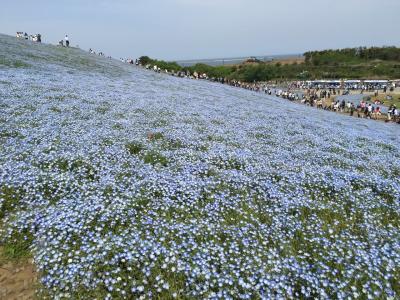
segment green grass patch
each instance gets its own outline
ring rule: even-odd
[[[84,161],[80,159],[70,160],[63,158],[61,158],[54,161],[43,162],[39,164],[39,168],[43,170],[57,170],[61,172],[68,172],[79,173],[84,176],[82,177],[87,180],[94,181],[97,177],[97,171],[95,167]]]
[[[8,214],[16,210],[17,209],[24,194],[24,191],[17,187],[4,185],[0,187],[0,220],[6,216]]]
[[[220,158],[219,158],[212,160],[212,164],[216,167],[220,169],[231,170],[241,170],[245,169],[245,164],[236,158],[230,158],[225,160]]]
[[[207,137],[207,141],[212,142],[219,142],[221,143],[225,141],[225,139],[221,136],[212,135],[208,135]]]
[[[0,245],[0,264],[10,262],[16,262],[20,263],[30,258],[31,257],[30,248],[33,240],[33,236],[26,230],[22,232],[14,232],[13,237],[1,244]]]
[[[57,113],[61,113],[61,109],[58,108],[54,106],[50,108],[51,111]]]
[[[155,121],[152,123],[153,127],[159,128],[160,127],[164,127],[168,125],[168,121],[163,119],[162,119]]]
[[[58,191],[60,186],[59,186],[58,182],[53,180],[54,181],[47,181],[40,186],[39,189],[44,199],[48,200],[50,204],[50,205],[54,205],[58,203],[61,199],[63,195],[59,194]]]
[[[30,65],[20,60],[10,60],[0,56],[0,66],[3,66],[11,68],[29,68],[30,66]]]
[[[123,130],[124,128],[122,124],[118,123],[116,124],[115,124],[111,127],[115,130]]]
[[[3,130],[5,131],[0,131],[0,138],[23,138],[23,135],[16,131],[9,131]]]
[[[126,148],[131,155],[137,155],[145,149],[143,145],[141,143],[137,142],[131,142],[126,144]]]
[[[165,167],[166,166],[168,165],[168,161],[167,158],[160,153],[156,151],[149,151],[151,152],[147,152],[143,157],[144,162],[147,164],[155,165],[159,164]]]
[[[106,106],[100,106],[96,108],[95,111],[100,114],[106,114],[109,110],[110,112],[110,107]]]

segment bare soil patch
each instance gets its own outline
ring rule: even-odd
[[[34,266],[31,261],[17,262],[6,262],[2,257],[2,250],[0,247],[0,300],[20,300],[35,299],[35,288],[37,281],[37,274]]]

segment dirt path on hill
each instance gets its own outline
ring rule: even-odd
[[[34,299],[35,290],[35,286],[37,281],[37,274],[34,267],[31,263],[17,264],[9,262],[11,263],[0,264],[0,300],[21,300]]]

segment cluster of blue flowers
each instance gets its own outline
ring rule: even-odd
[[[24,238],[28,242],[41,277],[41,293],[53,299],[85,297],[93,299],[174,299],[199,298],[203,299],[306,298],[400,298],[400,130],[395,125],[357,120],[323,111],[316,111],[269,96],[211,83],[178,79],[144,71],[113,61],[104,61],[113,76],[103,73],[100,67],[88,71],[54,62],[45,63],[44,58],[32,58],[29,68],[0,68],[0,190],[1,241],[8,244]],[[96,65],[99,57],[86,58]]]

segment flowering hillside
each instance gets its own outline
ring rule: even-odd
[[[184,299],[357,298],[399,298],[400,292],[400,126],[352,118],[306,107],[272,97],[213,83],[176,78],[154,73],[71,49],[35,44],[0,35],[0,235],[3,246],[17,252],[31,252],[41,277],[39,296],[54,299]]]

